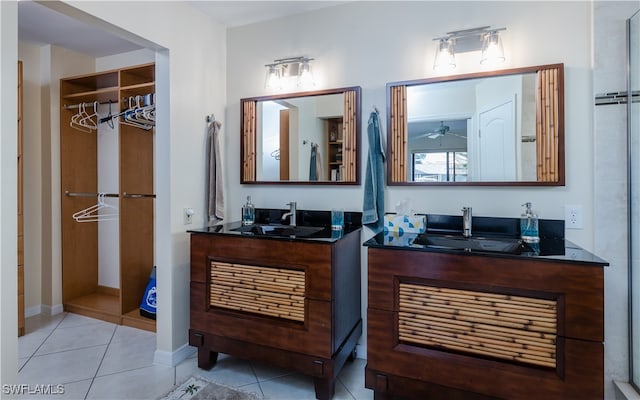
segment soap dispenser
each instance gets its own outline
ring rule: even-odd
[[[247,195],[247,201],[245,205],[243,205],[242,210],[242,224],[245,225],[250,225],[254,224],[255,220],[255,208],[254,206],[251,202],[251,197]]]
[[[538,216],[533,212],[531,206],[531,202],[528,202],[522,205],[526,207],[524,212],[521,216],[520,224],[521,238],[524,242],[531,243],[535,243],[539,242]]]

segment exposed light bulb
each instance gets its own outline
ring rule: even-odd
[[[298,86],[305,88],[309,88],[315,86],[315,82],[310,63],[308,61],[304,61],[300,63],[300,70],[298,80]]]
[[[494,65],[505,61],[504,51],[500,37],[496,31],[487,33],[484,39],[482,50],[481,60],[480,63],[484,65]]]
[[[267,71],[265,81],[265,88],[270,89],[274,89],[279,90],[281,87],[281,70],[274,65],[267,65]]]
[[[433,69],[437,71],[450,71],[456,68],[455,55],[453,49],[453,41],[450,39],[443,38],[439,40],[439,41],[437,46]]]

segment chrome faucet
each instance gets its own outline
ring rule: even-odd
[[[464,207],[462,208],[463,216],[463,236],[467,238],[472,236],[472,208],[470,207]]]
[[[283,222],[286,218],[286,217],[290,216],[290,221],[289,225],[295,227],[296,225],[296,213],[297,211],[296,202],[291,202],[286,204],[290,207],[290,211],[282,215],[281,219]]]

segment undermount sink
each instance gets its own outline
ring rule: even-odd
[[[486,237],[471,237],[467,238],[462,236],[425,233],[419,236],[414,240],[414,244],[418,244],[433,247],[456,250],[472,251],[491,252],[518,254],[522,252],[523,248],[523,244],[521,240],[516,238]]]
[[[232,230],[235,231],[257,235],[268,236],[288,236],[305,237],[310,236],[324,229],[324,227],[304,226],[295,226],[275,224],[251,224],[253,225],[242,226]]]

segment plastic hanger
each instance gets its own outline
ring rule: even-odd
[[[86,103],[80,103],[78,106],[78,113],[72,116],[70,123],[70,126],[76,129],[85,132],[90,133],[92,132],[92,128],[82,123],[81,121],[86,118],[90,117],[86,112]]]
[[[98,222],[118,219],[119,215],[116,207],[108,204],[104,201],[106,194],[104,193],[99,193],[97,204],[91,206],[77,212],[72,215],[73,219],[77,222]]]

